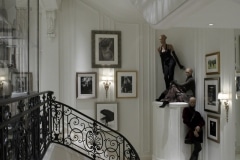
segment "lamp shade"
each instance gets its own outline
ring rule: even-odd
[[[218,92],[218,99],[221,100],[225,100],[229,99],[229,94],[220,92],[219,94]]]
[[[5,76],[0,76],[0,81],[2,81],[6,80]]]
[[[111,76],[102,76],[102,80],[105,81],[113,81],[113,77]]]

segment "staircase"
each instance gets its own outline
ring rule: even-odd
[[[128,140],[124,136],[117,132],[69,106],[55,100],[51,91],[44,92],[16,98],[1,100],[0,105],[0,160],[13,160],[17,159],[22,160],[46,160],[51,157],[44,156],[47,152],[49,153],[51,149],[57,149],[58,152],[62,150],[68,150],[77,152],[84,160],[90,159],[95,160],[140,160],[139,156],[134,148]]]

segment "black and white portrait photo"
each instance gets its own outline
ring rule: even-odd
[[[95,72],[81,72],[83,73],[77,72],[76,75],[76,84],[76,95],[77,99],[84,99],[95,98],[96,96],[96,79],[97,73]]]
[[[216,78],[205,78],[204,81],[204,110],[207,111],[218,113],[220,113],[220,101],[218,99],[218,95],[220,88],[220,78],[218,77],[214,77]]]
[[[121,66],[121,31],[108,31],[96,30],[92,30],[91,36],[92,38],[92,68],[120,68]]]
[[[114,61],[114,38],[99,38],[99,61]]]
[[[92,94],[93,90],[92,85],[92,77],[85,76],[87,77],[81,77],[81,93],[84,94]]]
[[[214,85],[208,85],[208,94],[207,92],[208,96],[208,105],[216,105],[216,86]]]
[[[117,76],[117,98],[133,98],[137,97],[137,72],[135,71],[118,71],[116,72]]]
[[[132,76],[122,76],[121,79],[121,92],[124,93],[132,93]]]
[[[239,92],[240,92],[240,76],[237,76],[236,79],[236,91]]]
[[[210,135],[216,137],[216,122],[215,121],[211,121],[210,119]]]

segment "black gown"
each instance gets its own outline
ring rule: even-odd
[[[166,89],[168,89],[170,85],[170,83],[174,78],[174,72],[176,64],[176,62],[174,58],[171,53],[171,49],[169,49],[167,44],[166,43],[166,47],[165,51],[162,50],[162,46],[160,51],[159,53],[161,58],[163,74],[164,74],[164,78],[166,87]]]

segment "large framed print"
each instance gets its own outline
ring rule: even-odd
[[[118,114],[117,109],[118,111],[117,106],[119,104],[115,103],[98,103],[96,104],[97,110],[96,108],[97,112],[97,121],[99,121],[101,123],[114,130],[118,130]]]
[[[121,32],[119,31],[107,31],[97,30],[93,30],[92,33],[92,68],[120,68],[121,66]]]
[[[137,97],[137,72],[135,71],[117,71],[116,74],[116,79],[117,85],[116,94],[117,98],[133,98]]]
[[[220,113],[220,102],[218,100],[218,94],[220,90],[220,78],[218,77],[216,78],[205,78],[204,81],[204,110],[207,111],[216,113]]]
[[[30,72],[14,72],[12,75],[13,92],[21,93],[24,92],[28,92],[33,91],[33,80],[32,73]]]
[[[206,72],[207,75],[214,74],[219,74],[220,72],[220,52],[215,52],[217,53],[212,53],[206,54],[205,58]]]
[[[77,72],[76,75],[76,98],[79,99],[85,99],[94,98],[98,95],[96,93],[96,89],[97,73],[95,72],[81,72],[83,73]]]
[[[216,116],[211,115],[207,115],[207,138],[218,143],[220,143],[220,118]]]

